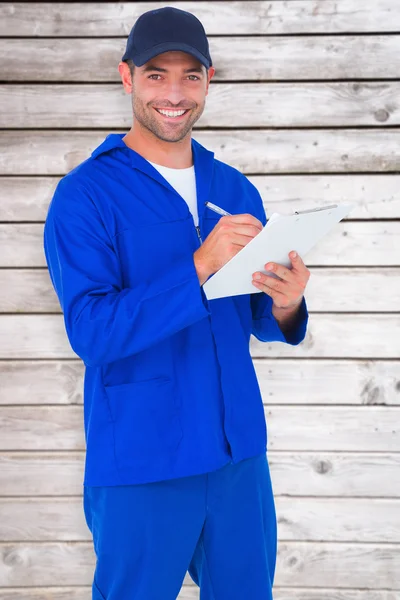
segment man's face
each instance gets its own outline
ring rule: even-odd
[[[179,142],[190,132],[193,126],[203,113],[209,82],[215,70],[211,67],[208,74],[206,68],[197,59],[186,53],[178,51],[171,51],[159,55],[149,61],[141,67],[135,67],[132,83],[132,102],[134,117],[140,124],[161,140],[169,142]],[[161,111],[170,112],[170,114],[162,114]]]

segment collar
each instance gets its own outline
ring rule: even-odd
[[[176,193],[176,191],[151,163],[138,153],[126,145],[122,138],[127,134],[124,133],[113,133],[108,135],[105,139],[91,154],[92,158],[96,158],[100,155],[120,147],[129,158],[132,168],[142,172],[149,176],[168,189]],[[214,164],[214,152],[208,150],[193,138],[191,138],[191,144],[196,180],[196,189],[198,198],[199,218],[202,216],[209,193],[212,179]]]
[[[120,134],[114,133],[108,135],[100,145],[91,153],[91,157],[95,158],[102,154],[107,152],[115,148],[119,147],[123,148],[127,148],[126,144],[123,142],[122,137],[126,134],[124,133]]]

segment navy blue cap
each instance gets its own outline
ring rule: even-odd
[[[143,13],[136,21],[128,37],[125,53],[122,58],[122,62],[131,59],[136,66],[141,66],[154,57],[162,53],[170,51],[182,51],[190,54],[196,58],[208,69],[212,64],[207,37],[201,21],[194,14],[172,7],[165,7]]]

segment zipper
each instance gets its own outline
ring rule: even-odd
[[[200,228],[199,226],[195,226],[196,230],[200,243],[201,245],[202,243],[202,241]]]

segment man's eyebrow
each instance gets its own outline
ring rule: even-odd
[[[151,71],[164,72],[168,72],[168,70],[164,68],[158,67],[154,65],[150,64],[148,64],[142,71],[142,73],[150,72]],[[185,70],[184,69],[184,73],[188,73],[192,72],[203,73],[202,67],[192,67]]]

